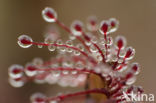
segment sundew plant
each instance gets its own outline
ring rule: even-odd
[[[119,23],[115,18],[111,18],[108,20],[102,20],[99,24],[96,17],[94,16],[89,17],[86,26],[79,20],[75,20],[69,27],[64,24],[58,19],[57,14],[53,8],[46,7],[42,12],[43,19],[47,22],[54,23],[67,32],[68,39],[61,39],[58,32],[54,28],[44,36],[46,41],[42,42],[37,42],[33,41],[31,37],[27,35],[22,35],[18,37],[18,43],[20,47],[24,48],[28,48],[34,45],[40,48],[46,46],[50,52],[57,51],[57,55],[53,56],[50,60],[44,61],[40,58],[36,58],[32,61],[28,63],[24,66],[18,64],[14,64],[8,68],[9,76],[9,80],[10,84],[14,87],[22,87],[26,83],[30,81],[37,83],[57,84],[63,87],[78,87],[82,86],[86,88],[82,91],[76,92],[74,93],[60,94],[53,97],[40,93],[34,93],[30,98],[31,103],[62,103],[65,99],[74,97],[82,95],[86,95],[86,103],[128,103],[125,98],[123,98],[123,92],[128,94],[132,92],[134,93],[141,94],[143,91],[142,87],[133,85],[136,80],[136,76],[140,73],[139,63],[129,61],[134,57],[135,52],[134,48],[130,46],[126,46],[126,38],[122,36],[118,36],[114,39],[110,36],[118,29]],[[77,100],[72,100],[72,103]]]

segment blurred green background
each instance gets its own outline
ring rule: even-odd
[[[29,103],[29,96],[36,91],[45,93],[48,91],[51,95],[55,94],[59,91],[61,91],[57,86],[37,85],[29,83],[23,87],[18,89],[11,87],[8,83],[8,74],[7,70],[10,65],[16,63],[23,64],[23,65],[27,62],[31,61],[35,57],[41,57],[45,60],[51,57],[55,53],[50,53],[47,48],[39,49],[34,46],[28,49],[23,49],[17,45],[17,37],[22,34],[27,34],[32,37],[36,41],[43,41],[43,34],[46,27],[49,24],[44,21],[41,16],[41,10],[48,6],[52,7],[57,11],[59,19],[69,26],[72,21],[76,19],[79,19],[85,22],[86,18],[91,15],[97,15],[99,20],[106,19],[113,17],[117,18],[120,22],[119,30],[112,35],[124,35],[128,41],[128,45],[130,45],[136,49],[136,53],[135,60],[141,64],[141,74],[138,76],[136,84],[142,85],[147,93],[152,93],[156,94],[156,74],[155,76],[156,68],[155,64],[156,62],[156,16],[156,0],[0,0],[0,93],[0,103]]]

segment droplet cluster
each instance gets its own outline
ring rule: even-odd
[[[57,84],[63,87],[67,87],[67,86],[71,87],[84,86],[86,82],[89,75],[92,74],[99,76],[105,83],[106,81],[106,86],[100,89],[105,89],[106,92],[105,96],[108,92],[111,99],[115,99],[117,103],[125,102],[121,98],[123,94],[122,92],[125,91],[129,93],[135,90],[135,92],[142,92],[141,87],[135,86],[132,84],[136,81],[136,77],[140,71],[140,66],[137,62],[131,63],[130,60],[134,57],[135,53],[135,49],[132,47],[127,45],[125,37],[121,36],[117,36],[113,41],[111,34],[117,30],[119,26],[119,22],[117,19],[113,18],[99,22],[96,16],[92,16],[87,19],[86,29],[84,24],[79,20],[75,20],[70,27],[65,26],[63,23],[58,20],[57,14],[54,9],[47,7],[42,11],[42,15],[45,21],[52,23],[54,22],[63,29],[69,34],[66,39],[61,39],[58,32],[54,29],[55,27],[50,28],[48,32],[44,36],[45,38],[43,42],[34,42],[29,36],[25,35],[21,35],[18,39],[18,43],[22,48],[26,48],[30,47],[34,44],[40,48],[47,47],[50,52],[57,51],[57,56],[53,56],[49,61],[44,61],[40,58],[35,58],[30,62],[23,66],[16,64],[10,66],[8,71],[9,75],[9,81],[12,86],[17,87],[22,87],[25,83],[33,80],[36,83],[40,83]],[[58,103],[58,98],[51,98],[51,99],[40,93],[35,93],[37,94],[32,95],[31,99],[32,103]],[[67,94],[64,98],[69,96]],[[94,89],[92,92],[95,92]],[[98,89],[96,92],[99,92]]]

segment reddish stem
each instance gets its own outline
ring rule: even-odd
[[[104,64],[105,63],[105,59],[104,55],[102,51],[97,44],[93,43],[90,38],[91,37],[88,37],[83,31],[82,33],[83,35],[86,40],[90,42],[97,48],[103,59]]]
[[[121,67],[119,67],[116,69],[114,70],[117,71],[123,69],[121,68],[127,65],[125,62],[126,60],[126,55],[123,59],[123,61],[120,66]]]
[[[59,67],[57,68],[53,68],[39,69],[35,69],[38,71],[65,71],[63,70],[72,71],[76,71],[85,73],[94,74],[99,76],[104,79],[105,78],[101,75],[103,74],[97,73],[93,70],[88,70],[85,68],[80,69],[78,68],[67,68]]]
[[[90,62],[93,62],[91,63],[96,64],[96,61],[92,58],[88,56],[88,54],[83,51],[80,50],[80,49],[73,46],[69,46],[64,44],[60,45],[55,43],[53,44],[39,43],[35,42],[31,42],[31,44],[36,45],[49,46],[63,47],[69,48],[75,50],[79,51],[79,52],[88,58],[89,58]]]
[[[117,51],[117,60],[114,64],[112,68],[113,68],[114,71],[115,69],[118,64],[118,60],[121,58],[119,56],[121,49],[120,47]]]
[[[106,54],[105,59],[107,59],[108,52],[107,51],[108,47],[107,42],[107,35],[108,34],[104,33],[104,37],[105,43]]]
[[[70,29],[57,19],[56,22],[56,23],[66,31],[72,35],[74,36],[74,34],[72,33]],[[86,48],[90,53],[89,47],[87,46],[82,38],[78,36],[75,36],[78,40],[82,42],[82,43]]]
[[[106,89],[102,88],[103,89],[93,89],[79,92],[69,94],[63,95],[58,96],[50,98],[47,98],[46,101],[59,100],[57,99],[62,100],[63,100],[67,98],[77,96],[89,94],[94,93],[98,93],[103,94],[107,96],[109,99],[110,94],[109,93]]]

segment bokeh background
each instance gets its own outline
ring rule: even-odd
[[[44,7],[48,6],[52,7],[57,11],[59,19],[69,26],[72,21],[76,19],[79,19],[85,22],[87,17],[91,15],[97,15],[99,20],[106,19],[113,17],[117,18],[120,22],[119,30],[112,35],[124,35],[128,40],[128,44],[136,48],[136,53],[135,60],[141,64],[141,73],[138,77],[136,84],[142,85],[147,93],[151,93],[156,94],[156,61],[156,4],[156,0],[0,0],[0,103],[29,103],[29,97],[32,93],[36,91],[46,93],[47,91],[53,95],[60,91],[66,91],[66,88],[58,89],[57,85],[52,86],[44,85],[28,84],[23,87],[18,89],[11,87],[8,83],[8,74],[7,70],[10,65],[15,63],[24,64],[29,61],[30,61],[35,57],[41,57],[46,60],[55,54],[48,52],[47,48],[39,49],[35,46],[28,49],[24,49],[20,48],[17,44],[17,37],[22,34],[27,34],[31,36],[35,41],[43,41],[43,34],[47,25],[50,25],[44,21],[41,16],[41,11]]]

